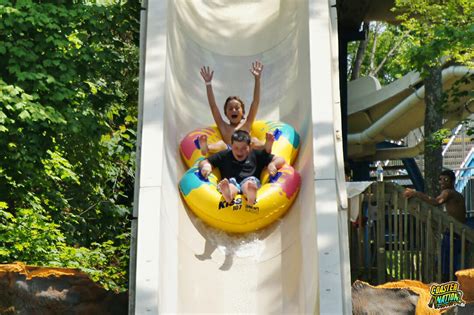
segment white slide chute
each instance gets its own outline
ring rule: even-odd
[[[131,313],[140,314],[175,313],[214,313],[337,314],[350,313],[350,293],[346,214],[343,208],[346,198],[342,168],[337,53],[337,35],[334,3],[326,1],[288,0],[243,1],[223,0],[196,0],[156,1],[148,0],[142,14],[141,81],[139,141],[134,232],[136,246],[132,246],[131,289]],[[256,119],[282,121],[293,125],[301,136],[301,148],[295,167],[302,175],[301,190],[294,204],[282,219],[261,231],[244,235],[229,235],[206,226],[188,210],[180,197],[178,183],[186,168],[179,155],[179,141],[191,130],[213,124],[206,97],[205,86],[199,72],[200,66],[209,66],[215,70],[213,84],[217,102],[222,105],[228,95],[239,95],[249,107],[253,91],[253,77],[248,69],[256,59],[264,64],[260,107]]]

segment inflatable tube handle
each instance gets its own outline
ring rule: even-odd
[[[280,129],[276,128],[273,133],[275,140],[278,140],[282,133],[282,131]]]
[[[194,143],[197,149],[201,149],[200,146],[199,141],[199,137],[196,137],[194,141]]]
[[[269,182],[271,183],[275,183],[281,176],[282,174],[281,172],[277,172],[274,176],[270,176]]]
[[[209,179],[204,177],[199,170],[198,171],[194,173],[200,180],[205,182],[209,182]]]

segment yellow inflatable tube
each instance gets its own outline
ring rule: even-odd
[[[293,127],[285,123],[268,121],[255,121],[252,126],[251,133],[252,136],[264,141],[267,132],[273,133],[275,136],[275,141],[272,148],[272,154],[283,157],[288,164],[293,165],[298,153],[300,140],[298,134]],[[185,163],[188,167],[192,167],[195,163],[197,161],[205,157],[201,154],[197,140],[200,135],[207,135],[208,139],[208,143],[215,143],[223,139],[216,125],[211,127],[200,128],[188,133],[183,139],[180,144],[180,153]]]
[[[217,169],[205,180],[201,175],[197,167],[199,161],[204,158],[200,153],[196,138],[202,134],[207,134],[209,143],[216,142],[221,139],[218,130],[214,127],[199,129],[188,134],[181,143],[180,148],[183,159],[187,165],[192,167],[183,176],[179,184],[180,191],[189,208],[200,218],[205,222],[214,227],[229,232],[241,233],[258,230],[270,224],[283,215],[289,208],[296,197],[301,183],[301,177],[289,163],[293,162],[297,156],[299,145],[299,136],[291,126],[280,122],[266,122],[256,121],[252,129],[252,136],[264,140],[266,132],[272,132],[276,139],[272,149],[273,154],[283,157],[287,163],[279,171],[274,177],[270,177],[265,169],[262,173],[261,178],[262,186],[257,193],[257,201],[255,205],[247,205],[245,198],[241,194],[237,195],[231,203],[227,203],[217,189],[217,183],[221,180]]]

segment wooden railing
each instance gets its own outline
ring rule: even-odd
[[[445,245],[449,252],[444,253],[449,270],[448,279],[454,279],[455,266],[454,261],[455,256],[460,256],[460,269],[474,267],[474,231],[445,213],[440,208],[431,206],[415,198],[407,199],[403,196],[403,187],[389,182],[377,182],[368,187],[361,198],[357,222],[349,222],[349,237],[351,257],[351,266],[352,280],[359,279],[368,281],[373,284],[378,284],[399,279],[410,279],[419,280],[426,283],[444,281],[442,274],[442,247],[443,235],[449,235],[449,242]],[[454,242],[461,243],[460,253],[455,253]]]

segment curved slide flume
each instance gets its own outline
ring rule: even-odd
[[[142,14],[142,42],[141,77],[140,142],[137,174],[134,234],[137,246],[132,246],[131,287],[131,314],[173,313],[350,313],[350,297],[344,229],[346,225],[338,201],[344,198],[344,189],[337,184],[342,175],[340,161],[341,144],[336,134],[339,127],[338,92],[333,83],[338,78],[334,42],[335,11],[330,14],[332,4],[326,1],[286,0],[244,1],[223,0],[215,1],[148,1]],[[294,126],[300,135],[301,148],[294,168],[302,174],[301,190],[293,205],[284,217],[261,231],[243,235],[232,235],[210,228],[193,215],[180,197],[178,182],[187,169],[179,154],[179,142],[190,131],[213,123],[206,97],[205,86],[198,69],[205,64],[214,69],[213,89],[220,108],[228,95],[239,95],[249,107],[253,91],[253,77],[248,69],[256,59],[265,65],[262,81],[262,93],[257,119],[282,121]]]

